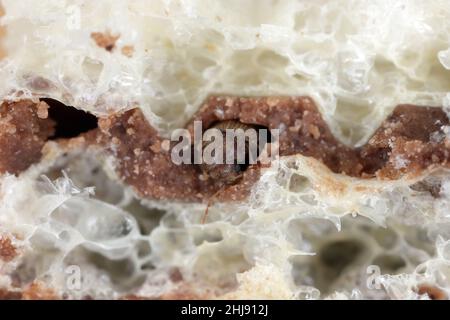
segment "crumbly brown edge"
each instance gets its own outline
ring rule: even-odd
[[[252,97],[213,96],[207,99],[187,127],[192,134],[194,121],[202,121],[204,130],[218,121],[237,120],[243,123],[262,126],[271,129],[280,129],[279,145],[280,157],[298,154],[314,158],[323,163],[333,172],[359,178],[398,179],[403,175],[417,175],[431,167],[448,167],[450,141],[443,129],[450,123],[442,108],[399,104],[364,146],[355,149],[345,145],[335,138],[312,99],[305,97]],[[88,140],[87,144],[98,146],[115,159],[115,169],[118,176],[125,184],[131,186],[143,198],[189,202],[205,202],[215,195],[219,201],[241,201],[247,198],[254,184],[258,181],[262,167],[258,164],[249,166],[240,181],[225,188],[223,183],[204,175],[198,165],[187,164],[177,165],[171,161],[171,149],[175,143],[162,138],[146,119],[139,108],[99,118],[99,128],[82,135]],[[25,101],[13,102],[4,102],[0,108],[0,171],[18,174],[40,159],[42,148],[52,131],[52,119],[47,118],[41,104]],[[58,142],[67,144],[67,139]]]
[[[359,148],[351,148],[339,142],[332,133],[312,100],[306,97],[273,97],[253,98],[231,97],[210,97],[186,127],[193,133],[193,121],[202,121],[204,129],[219,121],[238,120],[244,123],[258,125],[273,129],[282,129],[279,141],[280,156],[288,156],[298,154],[314,158],[325,164],[332,172],[360,178],[397,179],[406,174],[416,175],[433,166],[448,166],[450,144],[443,128],[449,124],[447,116],[441,108],[409,105],[399,105],[374,134],[367,144]],[[101,120],[99,140],[100,145],[109,145],[118,163],[116,168],[119,176],[125,183],[134,187],[142,196],[154,199],[165,199],[185,201],[200,201],[208,198],[222,188],[220,181],[211,181],[194,165],[175,166],[170,159],[170,149],[161,147],[168,142],[158,136],[156,130],[149,125],[140,111],[136,109]],[[239,182],[226,188],[217,198],[222,201],[237,201],[245,199],[260,176],[261,166],[257,164],[249,167]]]

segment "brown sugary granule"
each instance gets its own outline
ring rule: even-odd
[[[315,124],[314,126],[313,124],[309,126],[309,131],[313,137],[313,138],[317,140],[318,139],[320,138],[320,133],[319,129]]]
[[[121,48],[123,49],[121,50],[122,54],[126,56],[127,57],[132,57],[134,53],[134,47],[130,45],[127,45]]]
[[[161,147],[165,152],[166,150],[166,152],[170,150],[170,141],[168,140],[163,140],[161,143]]]
[[[43,119],[47,119],[48,117],[48,112],[49,106],[46,102],[42,101],[40,101],[37,105],[37,114],[38,118]]]
[[[161,147],[161,143],[160,141],[156,141],[150,148],[154,153],[158,153],[161,152],[162,148]]]
[[[120,37],[120,35],[114,35],[109,31],[107,31],[103,33],[101,32],[95,32],[91,33],[91,38],[95,41],[98,46],[105,49],[106,50],[111,52],[114,49],[116,42]]]

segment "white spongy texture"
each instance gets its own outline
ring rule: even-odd
[[[16,235],[15,243],[21,251],[21,256],[2,268],[20,287],[39,279],[60,295],[76,299],[88,296],[98,298],[117,298],[130,294],[147,297],[161,297],[180,289],[187,296],[217,297],[231,299],[259,298],[274,299],[316,299],[321,298],[348,299],[427,298],[416,293],[419,285],[432,284],[449,295],[450,237],[450,223],[446,208],[450,205],[450,175],[445,171],[434,171],[420,177],[389,182],[365,181],[334,174],[315,160],[299,156],[284,159],[265,171],[248,204],[211,206],[207,224],[200,223],[205,207],[200,205],[138,201],[130,190],[115,182],[101,167],[108,168],[105,163],[100,163],[96,154],[74,152],[55,161],[35,166],[18,178],[11,175],[3,176],[1,185],[0,218],[1,231]],[[417,190],[417,183],[440,186],[440,195],[437,199],[425,189]],[[174,270],[180,275],[182,285],[172,277]]]
[[[301,156],[285,157],[265,170],[247,203],[212,205],[206,225],[200,223],[206,207],[201,204],[170,203],[138,199],[131,189],[119,183],[113,169],[114,161],[93,151],[77,150],[65,153],[52,141],[45,147],[54,149],[49,157],[18,177],[6,174],[0,178],[0,234],[10,235],[21,254],[9,263],[0,261],[0,284],[24,287],[36,279],[68,298],[118,298],[128,294],[156,298],[175,292],[210,298],[329,299],[422,299],[428,296],[418,294],[418,285],[431,284],[450,296],[450,175],[448,170],[431,170],[419,176],[390,181],[359,179],[335,174],[316,160]],[[51,0],[1,0],[7,14],[0,20],[7,28],[5,44],[8,54],[0,63],[0,96],[4,99],[22,99],[26,97],[49,97],[99,115],[137,106],[163,135],[187,123],[209,94],[264,95],[311,95],[336,137],[353,147],[364,143],[398,103],[437,105],[450,110],[450,7],[447,1],[395,1],[193,0],[115,1]],[[120,36],[111,52],[97,46],[91,36],[94,31]],[[121,49],[133,46],[133,56],[124,55]]]
[[[348,144],[362,144],[398,102],[440,105],[450,89],[450,9],[446,0],[425,1],[415,0],[314,1],[270,0],[154,0],[113,1],[49,0],[36,2],[31,0],[2,0],[7,15],[1,21],[7,26],[6,47],[8,55],[0,67],[0,96],[47,95],[71,105],[100,114],[139,105],[152,123],[164,132],[182,126],[198,108],[209,93],[222,93],[244,95],[309,95],[313,97],[336,135]],[[91,38],[93,31],[120,35],[112,52],[99,48]],[[123,47],[133,46],[132,58],[122,54]]]

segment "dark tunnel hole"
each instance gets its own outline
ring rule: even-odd
[[[257,146],[257,152],[256,157],[260,157],[261,156],[261,152],[259,151],[262,151],[266,144],[271,144],[274,140],[274,138],[269,128],[261,125],[257,125],[253,124],[254,125],[251,125],[256,131],[258,135]],[[246,153],[245,159],[245,163],[243,164],[236,164],[236,171],[239,172],[243,172],[247,170],[250,165],[250,153],[248,150]],[[260,138],[261,138],[260,134],[264,133],[265,131],[265,141],[261,141]]]
[[[49,118],[56,122],[54,135],[49,138],[51,140],[62,138],[71,138],[79,136],[82,133],[98,128],[98,120],[96,116],[71,106],[68,106],[57,100],[49,98],[42,99],[45,102],[49,105]]]
[[[257,146],[257,152],[256,157],[260,157],[261,156],[261,152],[259,151],[262,151],[266,144],[271,144],[274,140],[273,136],[269,128],[261,125],[252,125],[253,129],[255,129],[258,135]],[[236,170],[239,172],[243,172],[247,170],[250,165],[250,152],[247,151],[245,158],[245,163],[243,164],[237,164],[237,166]],[[264,133],[265,131],[265,141],[261,141],[260,138],[261,138],[260,133]]]

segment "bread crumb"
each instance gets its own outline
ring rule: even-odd
[[[121,144],[120,143],[120,141],[117,137],[113,137],[111,140],[112,144],[117,145]]]
[[[310,134],[312,135],[315,140],[316,138],[316,140],[320,138],[320,132],[318,127],[314,125],[309,125],[308,129]]]
[[[119,39],[120,35],[113,35],[108,31],[104,33],[99,32],[95,32],[91,33],[91,38],[95,41],[98,46],[110,52],[114,49],[116,41]]]
[[[269,107],[274,107],[280,103],[280,100],[278,98],[274,97],[270,97],[268,98],[267,98],[266,102]]]
[[[234,99],[230,98],[227,98],[225,104],[226,107],[232,107],[234,104]]]
[[[163,140],[161,144],[162,151],[163,150],[167,152],[170,150],[170,141],[168,140]]]
[[[130,45],[127,45],[121,48],[123,49],[121,51],[124,56],[128,57],[132,57],[134,53],[134,47]]]
[[[40,101],[37,105],[37,114],[38,118],[43,119],[47,119],[48,117],[48,112],[49,106],[46,102],[42,101]]]
[[[159,142],[157,142],[150,147],[150,148],[153,152],[157,153],[161,152],[161,143]]]

